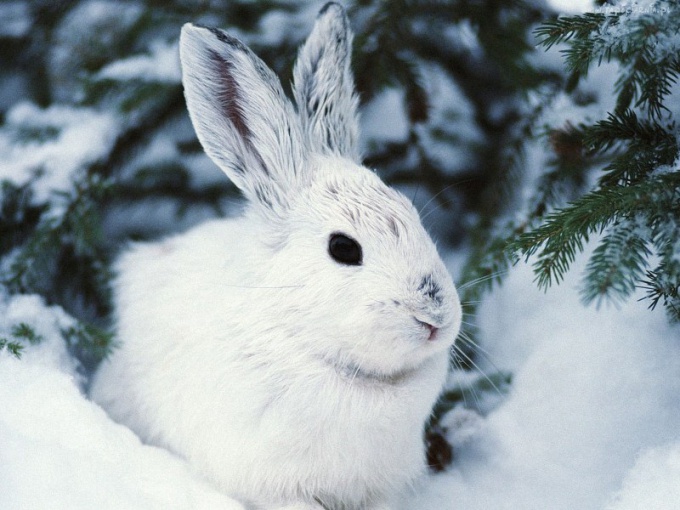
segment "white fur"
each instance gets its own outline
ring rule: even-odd
[[[329,3],[324,8],[307,40],[299,52],[294,71],[294,86],[293,90],[299,109],[303,127],[307,135],[311,150],[321,153],[329,153],[359,162],[358,139],[358,120],[357,116],[358,98],[355,93],[350,63],[352,36],[347,19],[341,7],[334,3]]]
[[[115,288],[115,307],[120,348],[99,368],[90,393],[116,420],[129,426],[147,442],[176,451],[222,489],[255,508],[356,510],[389,508],[389,501],[424,471],[423,427],[446,376],[449,350],[460,325],[460,306],[453,284],[409,200],[384,185],[374,173],[355,163],[355,125],[337,127],[338,118],[356,124],[355,111],[303,121],[280,91],[278,81],[246,47],[213,31],[188,25],[182,31],[181,53],[187,102],[198,136],[207,152],[245,193],[250,205],[241,218],[213,221],[162,242],[135,245],[118,260]],[[303,90],[308,80],[316,83],[313,96],[298,95],[298,102],[320,95],[337,106],[355,105],[351,75],[344,74],[341,92],[315,73],[329,74],[328,66],[348,66],[349,51],[339,51],[333,46],[352,39],[343,10],[335,3],[323,9],[310,38],[330,58],[297,65],[295,89]],[[364,261],[358,266],[342,265],[328,254],[328,236],[340,231],[361,243]],[[440,328],[433,341],[422,321]],[[234,97],[224,100],[224,79]],[[299,58],[310,59],[309,41]],[[313,109],[299,104],[300,116]]]

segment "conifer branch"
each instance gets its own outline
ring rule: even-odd
[[[582,291],[582,296],[585,303],[597,302],[598,306],[606,298],[611,300],[622,301],[633,293],[644,275],[648,261],[648,257],[652,254],[643,235],[637,231],[641,228],[634,219],[630,220],[626,219],[617,221],[607,229],[607,233],[601,240],[591,256],[586,268]]]
[[[547,50],[551,49],[554,45],[566,42],[573,39],[584,40],[588,38],[590,34],[598,30],[602,24],[607,19],[604,14],[596,13],[586,13],[579,16],[563,16],[543,23],[533,31],[538,40],[538,44]],[[613,22],[617,19],[613,17]]]
[[[508,244],[508,249],[513,252],[518,252],[527,259],[537,254],[538,258],[534,265],[539,287],[545,289],[554,283],[559,283],[578,253],[582,252],[585,245],[593,234],[601,234],[610,224],[635,217],[639,214],[646,214],[657,206],[659,197],[670,192],[674,194],[680,192],[680,172],[669,173],[636,185],[621,187],[602,188],[588,193],[565,208],[559,209],[547,215],[540,225],[522,234]],[[637,275],[641,270],[638,266],[628,267]]]

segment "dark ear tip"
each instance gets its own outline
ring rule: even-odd
[[[339,3],[331,1],[325,4],[318,13],[318,17],[326,16],[324,15],[331,13],[337,16],[341,17],[345,17],[345,10],[343,6]]]
[[[248,51],[246,46],[237,38],[220,29],[212,27],[206,27],[219,41],[237,49],[241,51]]]
[[[246,51],[246,46],[238,39],[232,36],[226,32],[220,29],[199,24],[187,23],[183,25],[181,32],[181,37],[195,37],[200,38],[206,36],[205,32],[209,32],[221,42],[242,51]]]

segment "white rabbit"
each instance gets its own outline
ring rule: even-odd
[[[228,493],[254,508],[358,510],[383,508],[425,470],[423,428],[446,377],[449,351],[460,327],[461,307],[453,283],[410,201],[382,183],[375,173],[360,165],[357,146],[357,102],[350,68],[351,34],[345,12],[338,4],[328,3],[320,12],[311,34],[300,51],[294,72],[295,109],[272,71],[241,42],[222,31],[185,24],[179,45],[187,105],[198,137],[208,155],[242,191],[249,203],[241,218],[213,221],[161,242],[135,245],[118,261],[115,288],[117,332],[120,346],[96,373],[90,395],[118,421],[132,428],[144,441],[167,448],[186,458],[198,471]]]

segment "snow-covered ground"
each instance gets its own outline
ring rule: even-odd
[[[565,283],[544,293],[535,289],[528,266],[515,267],[502,288],[487,298],[478,315],[487,358],[485,370],[508,369],[514,373],[512,390],[502,404],[458,438],[452,430],[452,440],[456,444],[454,464],[449,471],[424,480],[402,510],[550,509],[609,510],[680,510],[680,328],[668,326],[662,312],[651,312],[634,299],[620,308],[586,309],[579,302],[573,271]],[[0,300],[0,331],[21,321],[31,323],[45,341],[27,348],[20,361],[3,351],[0,355],[0,506],[3,510],[58,509],[237,509],[242,507],[201,481],[183,461],[162,450],[142,444],[128,429],[116,424],[81,392],[82,381],[57,332],[71,321],[59,308],[45,307],[38,298],[23,296]]]
[[[577,290],[579,272],[572,272],[563,284],[544,293],[533,286],[530,268],[522,264],[513,270],[502,288],[486,300],[479,314],[483,344],[488,354],[485,370],[506,369],[514,373],[510,396],[482,421],[476,433],[456,449],[455,462],[450,472],[433,477],[424,484],[416,498],[403,508],[467,510],[497,509],[550,510],[568,509],[647,510],[680,509],[680,328],[668,325],[662,311],[650,312],[645,303],[632,300],[619,308],[583,308]]]
[[[545,293],[536,290],[530,268],[522,264],[513,269],[502,287],[487,297],[476,318],[485,355],[481,368],[490,373],[502,369],[514,374],[509,395],[487,416],[466,422],[466,431],[450,429],[450,439],[455,447],[455,460],[449,471],[424,479],[403,502],[401,510],[680,510],[680,327],[668,325],[662,311],[647,311],[646,303],[632,299],[619,308],[584,308],[578,300],[578,269],[569,273],[565,282]],[[5,296],[0,288],[0,339],[16,324],[26,321],[44,340],[25,349],[21,360],[0,349],[0,510],[241,509],[239,504],[201,480],[184,461],[161,449],[142,444],[131,431],[111,421],[104,412],[83,395],[84,380],[58,332],[74,323],[59,307],[48,307],[36,296]],[[32,176],[30,169],[38,163],[45,166],[34,201],[45,201],[53,190],[68,190],[72,174],[110,149],[117,120],[88,110],[66,111],[56,107],[42,111],[28,104],[18,105],[7,115],[6,123],[29,120],[38,127],[58,126],[62,131],[40,149],[0,136],[0,154],[6,156],[0,167],[0,178],[22,185]],[[138,73],[164,80],[178,80],[174,45],[157,44],[148,57],[139,56],[108,66],[101,74],[108,79],[123,78]],[[387,92],[366,109],[364,124],[366,138],[399,139],[406,135],[404,120],[399,118],[397,93]],[[579,114],[569,102],[562,107],[558,96],[549,124],[556,125]],[[594,89],[610,90],[614,73],[592,72]],[[591,1],[550,0],[552,4],[580,12],[590,7]],[[14,1],[11,27],[2,30],[23,31],[21,4]],[[608,107],[606,94],[585,113],[600,119]],[[280,26],[278,18],[270,18],[267,33]],[[167,153],[167,147],[160,145],[158,159]],[[537,146],[537,167],[544,152]],[[384,111],[391,111],[390,123],[385,121]],[[539,57],[554,58],[557,52]]]
[[[242,506],[221,494],[193,475],[186,464],[163,450],[143,445],[131,431],[111,421],[104,411],[86,399],[81,390],[82,377],[78,375],[74,361],[68,354],[59,331],[71,325],[72,321],[59,307],[46,307],[36,296],[20,296],[9,299],[0,295],[0,331],[4,336],[11,325],[23,322],[31,325],[44,340],[40,344],[26,348],[20,361],[5,351],[0,352],[0,508],[4,510],[90,510],[94,509],[139,510],[201,509],[240,510]]]

